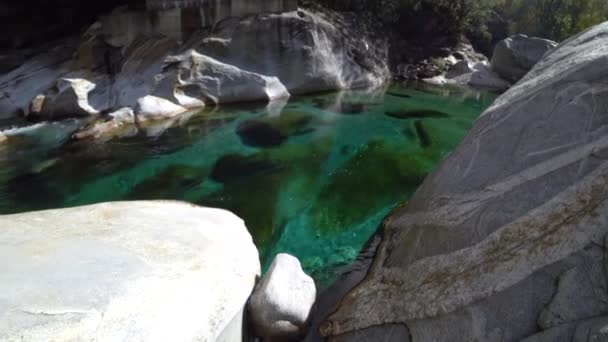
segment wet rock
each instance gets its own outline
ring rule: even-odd
[[[3,260],[13,259],[14,263],[1,262],[0,307],[4,317],[0,322],[0,340],[10,340],[16,338],[31,341],[54,339],[61,340],[149,340],[214,341],[221,336],[242,332],[242,313],[260,271],[257,251],[242,220],[227,211],[199,207],[184,203],[166,201],[109,203],[84,207],[5,216],[0,216],[0,254]]]
[[[385,112],[388,116],[399,119],[405,119],[428,118],[446,118],[450,116],[445,113],[433,110],[405,110],[397,112],[390,111],[392,112]]]
[[[277,129],[267,123],[255,120],[249,120],[241,123],[237,126],[236,132],[239,136],[243,144],[253,147],[266,148],[279,146],[284,143],[287,138]]]
[[[558,44],[553,41],[535,37],[530,37],[520,34],[508,38],[498,43],[495,47],[491,62],[492,70],[505,79],[516,82],[527,74],[537,62],[541,60],[546,53],[555,48]]]
[[[135,114],[131,108],[124,108],[107,115],[112,119],[105,121],[94,123],[92,126],[78,132],[73,136],[77,139],[87,139],[91,138],[103,141],[109,140],[113,138],[122,138],[134,136],[138,133],[138,129],[135,125]]]
[[[316,288],[313,279],[304,273],[297,258],[286,254],[279,254],[274,259],[266,274],[255,288],[250,300],[250,312],[256,335],[268,341],[283,340],[294,340],[306,334],[309,317],[316,298]]]

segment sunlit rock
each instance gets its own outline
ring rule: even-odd
[[[241,341],[243,310],[260,271],[257,251],[242,220],[227,211],[199,207],[184,203],[166,202],[124,202],[6,216],[0,217],[0,339],[36,341],[58,340],[185,341]]]
[[[277,340],[293,339],[306,334],[309,317],[316,298],[316,288],[313,279],[304,273],[297,258],[287,254],[278,254],[265,275],[255,289],[251,297],[249,305],[256,335],[270,341]]]
[[[158,75],[160,79],[156,87],[158,91],[154,92],[169,99],[172,95],[182,106],[191,106],[190,99],[198,99],[203,102],[207,101],[211,104],[260,100],[273,100],[290,96],[288,91],[278,78],[266,76],[246,71],[219,61],[201,54],[192,49],[181,55],[171,56],[166,59],[162,75]]]
[[[145,120],[164,119],[173,117],[188,110],[181,106],[175,104],[168,100],[154,96],[146,96],[137,100],[137,105],[135,109],[135,112],[138,118]]]

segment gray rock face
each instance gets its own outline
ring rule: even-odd
[[[555,329],[606,313],[605,237],[608,232],[608,132],[608,90],[605,80],[608,74],[608,22],[569,40],[545,56],[524,79],[499,98],[476,122],[473,128],[453,153],[446,158],[424,183],[406,207],[389,219],[373,263],[365,280],[346,296],[321,328],[324,335],[338,335],[379,325],[400,323],[408,326],[414,341],[517,340],[540,333],[539,329]]]
[[[0,216],[0,325],[0,341],[85,341],[214,341],[221,336],[239,336],[225,341],[241,341],[242,311],[260,271],[257,251],[242,220],[227,211],[197,207],[186,203],[170,202],[124,202],[6,216]]]
[[[301,10],[297,12],[261,15],[243,19],[222,22],[196,49],[218,60],[245,70],[264,75],[277,77],[292,94],[298,94],[356,87],[367,87],[381,84],[390,77],[386,61],[387,48],[383,42],[378,43],[367,37],[365,33],[356,31],[357,25],[337,15],[332,17],[326,13]]]
[[[250,308],[254,329],[257,335],[269,341],[296,338],[306,333],[309,317],[316,298],[316,289],[313,279],[304,273],[299,262],[295,257],[285,254],[279,254],[274,259],[267,273],[257,286],[251,297]]]
[[[516,82],[526,75],[526,73],[531,70],[536,63],[541,60],[546,53],[558,45],[556,42],[540,38],[533,37],[529,37],[525,35],[516,35],[499,42],[496,46],[491,61],[491,67],[498,75],[505,79]]]
[[[59,119],[63,117],[85,117],[91,115],[99,114],[100,111],[92,107],[89,101],[89,93],[96,88],[96,84],[84,79],[77,79],[66,78],[58,80],[55,88],[48,93],[35,98],[32,104],[30,115],[53,119]]]

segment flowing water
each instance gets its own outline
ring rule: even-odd
[[[387,89],[372,91],[353,91],[295,98],[285,103],[227,106],[200,112],[176,122],[161,124],[131,137],[101,142],[68,140],[79,123],[71,120],[3,130],[10,142],[0,149],[0,213],[4,214],[122,200],[175,199],[231,210],[244,219],[255,241],[265,268],[277,253],[288,252],[300,258],[305,269],[323,286],[333,279],[340,270],[354,259],[360,249],[390,211],[407,200],[437,163],[456,146],[477,117],[494,99],[493,95],[452,89],[391,86]]]

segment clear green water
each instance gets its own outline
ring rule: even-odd
[[[5,131],[11,142],[0,150],[0,213],[4,214],[122,200],[175,199],[231,210],[244,219],[259,249],[263,263],[266,267],[276,253],[287,252],[299,257],[305,269],[323,286],[333,279],[343,266],[351,262],[391,209],[406,201],[436,164],[451,151],[471,126],[473,121],[494,99],[493,95],[437,88],[421,89],[394,86],[385,91],[352,91],[291,99],[284,107],[253,104],[223,107],[199,113],[171,128],[161,127],[133,137],[103,142],[75,142],[67,140],[76,125],[70,121]]]

